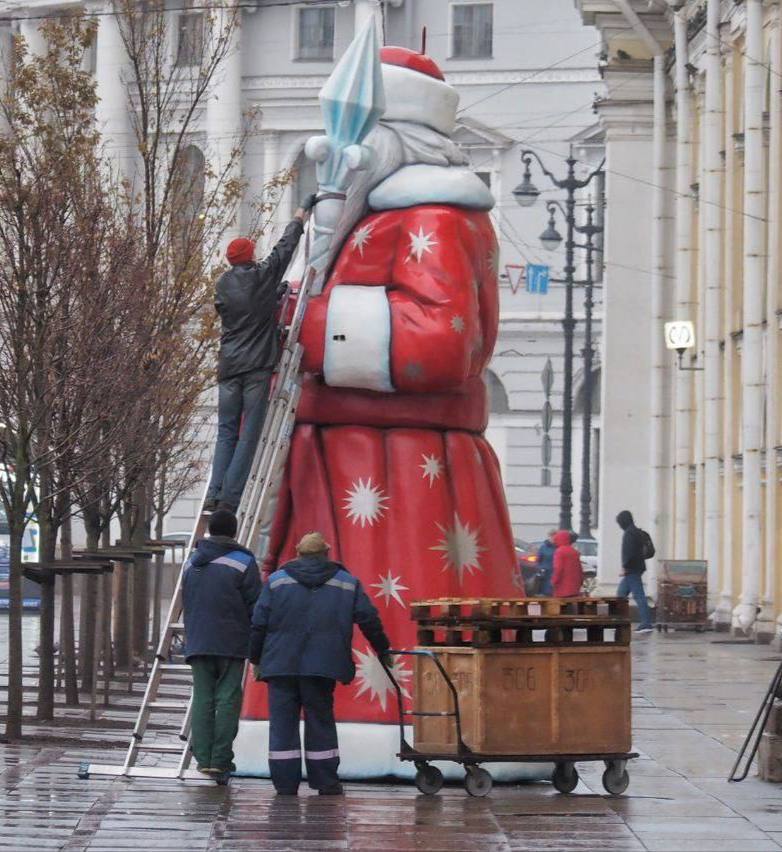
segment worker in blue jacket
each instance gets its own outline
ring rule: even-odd
[[[305,760],[309,785],[323,795],[340,795],[343,791],[338,779],[339,753],[333,702],[336,682],[350,683],[356,674],[351,651],[353,625],[357,624],[376,653],[389,665],[389,643],[377,611],[358,580],[340,564],[328,560],[329,545],[319,532],[305,534],[297,546],[298,558],[274,572],[264,586],[253,613],[249,657],[256,666],[256,676],[268,682],[270,721],[269,763],[272,780],[278,795],[296,795],[302,776],[302,756],[298,722],[304,709]]]
[[[198,541],[185,566],[183,577],[183,603],[185,634],[185,656],[192,669],[193,681],[192,714],[192,750],[201,771],[220,776],[234,770],[232,745],[237,732],[242,698],[242,680],[250,632],[250,618],[261,589],[259,570],[253,554],[235,541],[238,520],[231,511],[220,509],[209,517],[209,537]]]

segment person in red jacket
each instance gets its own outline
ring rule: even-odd
[[[583,579],[583,572],[579,552],[572,546],[572,534],[565,530],[561,530],[555,534],[553,541],[556,547],[553,560],[553,571],[552,580],[554,596],[559,598],[580,596]]]

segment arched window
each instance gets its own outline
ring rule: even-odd
[[[171,222],[173,230],[173,239],[178,245],[178,249],[188,255],[188,246],[198,244],[202,225],[201,215],[205,189],[205,157],[197,145],[190,144],[180,152],[177,165],[172,177],[171,200],[172,209]]]
[[[491,414],[508,414],[510,410],[507,393],[502,383],[493,371],[487,370],[485,376],[489,398]]]

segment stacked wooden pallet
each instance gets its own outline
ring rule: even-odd
[[[530,598],[510,599],[488,598],[462,599],[443,598],[417,601],[411,605],[411,616],[417,625],[417,643],[429,647],[471,647],[597,644],[628,645],[630,640],[630,630],[628,600],[621,598]]]

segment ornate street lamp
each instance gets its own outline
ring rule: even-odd
[[[575,196],[577,191],[586,187],[602,169],[604,161],[584,179],[576,179],[575,170],[576,161],[571,151],[566,161],[568,174],[559,180],[546,167],[538,155],[533,150],[522,150],[521,157],[525,170],[522,182],[512,193],[522,207],[532,206],[540,193],[532,182],[530,166],[533,157],[554,186],[567,192],[563,211],[567,225],[565,274],[565,307],[563,325],[565,342],[564,361],[562,426],[563,430],[560,493],[560,529],[572,529],[572,415],[573,345],[575,322],[573,315],[574,262],[575,238]],[[547,249],[554,250],[563,240],[556,230],[552,206],[548,205],[550,216],[549,225],[541,236],[541,240]]]

